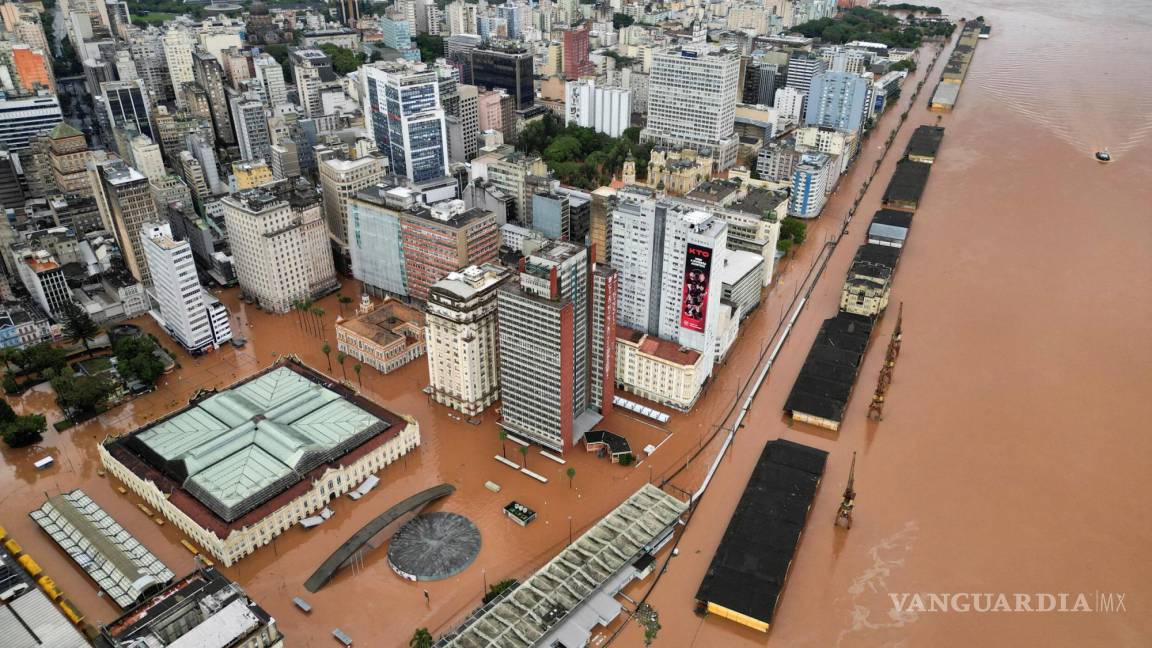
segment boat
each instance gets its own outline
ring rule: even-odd
[[[1103,163],[1111,162],[1111,157],[1107,147],[1101,151],[1096,152],[1095,155],[1096,160]]]

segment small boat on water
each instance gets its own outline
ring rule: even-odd
[[[1096,152],[1095,155],[1096,160],[1103,163],[1111,162],[1111,156],[1107,148],[1106,148],[1101,151]]]

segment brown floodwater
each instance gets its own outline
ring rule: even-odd
[[[663,623],[657,646],[792,646],[1149,645],[1152,535],[1142,496],[1150,487],[1152,355],[1148,334],[1152,305],[1152,184],[1152,95],[1150,26],[1138,0],[1051,5],[1031,0],[1003,5],[992,2],[945,6],[954,16],[983,14],[994,24],[993,39],[981,42],[955,112],[942,118],[948,131],[895,282],[893,302],[905,302],[905,339],[883,423],[866,423],[865,412],[893,317],[882,320],[839,434],[786,423],[780,408],[821,321],[836,311],[840,283],[897,158],[916,124],[936,122],[924,107],[944,59],[929,73],[934,46],[920,51],[921,69],[905,88],[902,106],[918,79],[932,74],[842,243],[836,250],[726,457],[651,598]],[[492,460],[501,449],[491,408],[478,426],[465,423],[423,395],[427,366],[422,358],[387,376],[363,369],[363,391],[389,408],[418,418],[424,441],[416,452],[380,472],[381,485],[361,501],[336,500],[334,518],[310,532],[295,527],[225,572],[274,615],[293,646],[332,646],[331,629],[340,626],[361,646],[404,647],[416,626],[443,633],[477,605],[486,583],[529,574],[647,480],[676,474],[671,487],[696,489],[719,443],[679,471],[728,412],[796,292],[881,153],[874,136],[755,315],[695,410],[661,428],[617,411],[604,426],[625,434],[635,447],[662,443],[655,455],[627,469],[574,450],[567,457],[577,473],[570,486],[562,466],[530,453],[527,466],[551,479],[542,485]],[[323,334],[309,332],[295,315],[271,316],[238,302],[234,289],[221,295],[250,344],[195,359],[180,354],[181,368],[163,379],[159,390],[62,434],[50,431],[41,447],[3,452],[0,468],[0,520],[93,622],[110,621],[119,612],[26,515],[47,496],[81,486],[178,574],[194,568],[173,525],[157,526],[98,472],[97,440],[144,424],[184,403],[195,388],[226,386],[290,352],[327,371],[321,340],[334,341],[335,297],[324,300]],[[725,621],[692,615],[693,597],[763,443],[781,436],[829,450],[828,467],[771,633],[766,637]],[[466,514],[479,526],[484,541],[476,562],[454,578],[413,584],[393,574],[381,549],[313,595],[302,588],[305,578],[349,535],[394,502],[442,481],[458,490],[431,508]],[[1124,592],[1128,612],[1113,614],[892,614],[888,592]],[[850,533],[831,526],[852,451],[858,452],[856,517]],[[14,400],[14,408],[59,418],[50,389],[44,385]],[[513,499],[538,510],[538,520],[525,529],[509,522],[500,509]],[[635,623],[613,641],[621,647],[643,645]],[[883,117],[876,132],[886,136],[900,118],[894,109]],[[37,473],[30,463],[46,453],[58,458],[54,467]],[[1116,161],[1102,166],[1090,154],[1108,145]],[[315,608],[307,618],[290,604],[300,594]],[[635,599],[647,591],[652,578],[627,592]],[[499,494],[484,489],[486,479],[504,486]],[[355,282],[345,282],[344,294],[358,295]]]

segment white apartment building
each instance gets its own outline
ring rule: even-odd
[[[386,158],[378,156],[367,156],[354,160],[332,158],[321,161],[318,165],[319,176],[322,189],[325,216],[330,235],[342,249],[348,249],[348,204],[356,193],[381,181],[387,175],[388,165]]]
[[[161,326],[189,352],[196,353],[219,346],[231,339],[232,334],[227,310],[215,299],[214,308],[210,309],[203,296],[204,291],[198,279],[192,249],[188,241],[176,241],[172,236],[171,227],[167,224],[144,223],[141,233],[141,242],[152,278],[151,297],[160,311],[152,311],[153,316]]]
[[[270,157],[271,139],[265,105],[258,97],[247,94],[241,95],[228,90],[228,101],[242,160],[251,161],[262,159],[266,160]]]
[[[319,297],[338,288],[327,227],[324,221],[320,198],[314,188],[305,181],[295,184],[283,180],[262,187],[246,190],[222,199],[225,224],[229,236],[237,278],[244,294],[256,300],[263,309],[277,313],[288,313],[296,300]]]
[[[729,168],[736,163],[738,139],[735,135],[735,109],[740,69],[740,55],[726,50],[705,51],[676,48],[654,54],[648,89],[648,120],[641,136],[647,141],[655,141],[679,147],[713,148],[720,170]]]
[[[582,127],[587,127],[614,137],[620,137],[630,125],[631,113],[631,91],[625,88],[613,87],[597,87],[594,80],[567,81],[565,91],[565,125],[574,123]]]
[[[254,71],[254,76],[268,106],[274,108],[284,106],[287,102],[287,90],[282,65],[266,52],[252,58],[252,63]]]
[[[476,416],[499,398],[499,380],[497,346],[497,288],[511,276],[510,271],[493,263],[480,266],[470,266],[430,286],[426,310],[425,341],[432,398],[437,402],[457,410],[466,416]]]
[[[794,124],[798,124],[803,122],[806,93],[796,88],[790,87],[777,89],[775,93],[773,107],[777,109],[780,119],[789,121]]]
[[[133,166],[151,181],[163,178],[167,173],[159,145],[146,135],[137,135],[131,139],[129,148]]]
[[[176,105],[181,108],[185,106],[185,98],[181,88],[184,83],[190,83],[195,81],[193,65],[193,52],[195,45],[195,40],[192,34],[182,27],[170,27],[163,37],[163,47],[169,75],[175,93]]]
[[[660,339],[626,327],[618,327],[616,343],[616,382],[618,387],[646,399],[683,411],[690,410],[700,395],[703,383],[711,371],[711,365],[702,363],[702,354],[698,351],[684,349],[674,342]]]

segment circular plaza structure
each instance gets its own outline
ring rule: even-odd
[[[479,530],[467,517],[452,512],[432,512],[420,514],[402,526],[391,539],[387,553],[389,563],[395,572],[408,580],[421,581],[431,581],[444,579],[460,573],[475,560],[480,550],[481,538]]]

